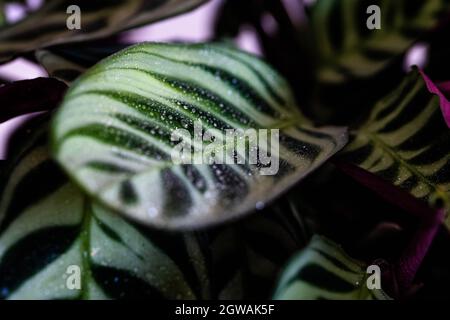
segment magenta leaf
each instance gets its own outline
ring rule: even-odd
[[[406,293],[414,286],[414,280],[423,261],[430,248],[433,241],[443,221],[444,215],[444,209],[438,209],[425,221],[421,223],[414,236],[398,261],[395,266],[396,268],[395,272],[397,280],[398,288],[401,293]]]
[[[35,112],[52,110],[58,106],[67,88],[67,87],[64,83],[52,78],[35,78],[37,79],[19,81],[4,85],[0,87],[0,123],[21,115]]]
[[[421,74],[424,80],[429,91],[434,94],[438,96],[440,100],[440,106],[445,120],[448,127],[450,128],[450,103],[447,98],[444,94],[443,92],[449,92],[450,88],[450,83],[448,82],[441,83],[439,86],[434,83],[422,70],[420,70],[420,74]]]

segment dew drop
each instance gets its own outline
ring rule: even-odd
[[[3,287],[0,292],[0,296],[3,297],[7,297],[9,294],[9,289],[5,287]]]
[[[148,207],[147,213],[150,218],[153,218],[157,216],[158,214],[158,210],[154,207],[150,207],[149,209]]]
[[[261,201],[258,201],[255,205],[256,210],[260,210],[264,209],[265,205],[265,203]]]

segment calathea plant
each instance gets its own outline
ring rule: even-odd
[[[393,299],[447,297],[445,287],[450,281],[450,264],[445,258],[449,243],[449,114],[447,66],[436,70],[447,49],[435,36],[447,32],[450,0],[396,1],[319,0],[306,8],[301,1],[290,1],[307,16],[298,24],[286,8],[288,1],[257,0],[245,1],[223,1],[216,18],[215,38],[205,43],[126,43],[118,33],[193,9],[209,1],[199,0],[47,1],[14,24],[3,19],[0,31],[0,61],[4,63],[20,56],[46,68],[49,77],[5,83],[0,88],[0,122],[29,113],[34,114],[7,139],[7,160],[1,163],[0,200],[0,298],[6,299]],[[266,59],[244,52],[231,43],[243,26],[251,25],[256,33]],[[422,66],[403,69],[405,58],[417,42],[427,43],[432,61]],[[76,4],[81,8],[83,28],[70,30],[66,25],[66,7]],[[382,14],[379,31],[366,29],[367,6],[378,5]],[[174,161],[173,152],[182,140],[190,161]],[[230,141],[243,147],[230,152],[224,132],[247,132]],[[276,172],[260,174],[276,161]],[[195,157],[206,148],[209,157]],[[277,27],[267,29],[267,18]],[[245,157],[254,151],[256,161]],[[264,153],[271,161],[260,160]]]

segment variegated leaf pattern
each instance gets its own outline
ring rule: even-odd
[[[52,45],[73,42],[85,41],[109,36],[124,30],[140,26],[178,14],[193,9],[208,0],[74,0],[53,0],[44,2],[42,7],[32,13],[24,19],[16,23],[3,26],[0,30],[0,62],[6,61],[18,54]],[[67,20],[74,11],[67,13],[69,6],[78,5],[81,11],[81,29],[70,30],[67,26]]]
[[[413,1],[403,0],[317,0],[311,9],[311,26],[316,44],[318,59],[318,77],[319,89],[318,96],[324,108],[323,112],[325,119],[333,119],[335,123],[347,123],[361,115],[368,102],[378,99],[389,91],[402,78],[402,57],[413,44],[439,25],[450,13],[450,0]],[[375,11],[366,12],[372,5],[377,5],[380,9],[379,15],[381,23],[381,29],[370,30],[366,24]]]
[[[414,1],[400,0],[380,0],[376,1],[368,0],[318,0],[311,10],[313,29],[320,48],[320,58],[323,63],[319,75],[321,81],[329,83],[344,83],[350,78],[369,77],[381,70],[395,57],[403,53],[426,31],[436,27],[439,22],[450,11],[450,1],[446,0]],[[380,9],[381,29],[369,30],[366,24],[370,15],[366,10],[372,5],[377,5]]]
[[[271,200],[319,166],[346,143],[347,136],[344,128],[315,128],[298,112],[287,84],[274,70],[257,58],[227,46],[215,44],[184,45],[144,43],[126,49],[100,62],[76,81],[67,94],[53,121],[52,133],[54,154],[58,161],[75,181],[104,204],[141,222],[163,228],[196,228],[235,218]],[[279,156],[273,154],[272,164],[279,163],[278,173],[274,175],[260,175],[261,163],[252,166],[248,161],[244,164],[175,164],[171,157],[172,150],[179,143],[170,139],[174,129],[183,129],[193,137],[195,121],[201,121],[203,128],[221,133],[228,129],[279,129]],[[191,148],[192,141],[182,140]],[[260,143],[259,148],[268,151]],[[243,153],[242,158],[249,160]]]
[[[206,261],[200,245],[200,234],[165,235],[140,229],[118,216],[94,204],[73,185],[50,159],[45,141],[47,137],[40,133],[30,147],[21,154],[6,181],[0,204],[0,297],[4,299],[100,299],[117,298],[158,299],[164,298],[179,299],[190,299],[209,296],[209,279],[206,275]],[[80,268],[81,290],[73,289],[70,275],[76,275],[72,268]]]
[[[348,256],[341,247],[332,241],[322,236],[315,235],[308,246],[293,258],[284,271],[274,295],[274,299],[287,300],[390,300],[390,297],[382,289],[369,289],[366,283],[368,279],[367,265]]]
[[[439,97],[429,91],[419,71],[415,68],[394,91],[375,105],[369,118],[361,127],[352,134],[352,141],[343,151],[342,158],[381,177],[418,198],[435,205],[441,202],[448,209],[450,205],[450,144],[450,130],[447,126],[440,107]]]
[[[305,244],[299,240],[301,233],[298,222],[298,213],[280,206],[273,213],[270,209],[245,221],[204,232],[171,234],[142,228],[124,219],[120,216],[93,203],[76,186],[72,184],[49,157],[46,132],[39,123],[45,120],[45,116],[24,129],[19,143],[14,145],[14,158],[9,161],[5,172],[0,171],[0,299],[223,299],[268,298],[277,274],[290,256]],[[81,290],[73,290],[75,270],[80,267]]]

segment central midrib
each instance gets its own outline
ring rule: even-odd
[[[372,142],[375,146],[379,146],[382,150],[388,154],[397,161],[414,175],[422,182],[431,188],[436,193],[440,196],[445,199],[446,204],[450,204],[450,197],[444,192],[437,187],[425,176],[413,166],[411,165],[399,155],[394,152],[389,145],[388,145],[381,139],[376,136],[376,134],[363,130],[359,130],[359,132],[368,137]]]

